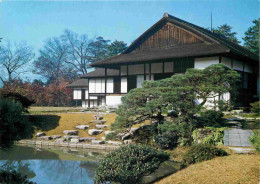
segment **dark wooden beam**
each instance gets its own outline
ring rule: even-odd
[[[146,64],[144,64],[144,80],[146,80]]]
[[[106,101],[107,89],[107,68],[105,68],[105,103],[106,105]],[[102,84],[101,83],[101,85],[102,85]]]
[[[149,63],[149,80],[151,80],[151,63]]]

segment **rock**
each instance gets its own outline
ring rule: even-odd
[[[96,140],[96,137],[83,137],[78,139],[80,140],[78,141],[83,142],[91,142],[92,140]]]
[[[105,128],[109,126],[110,125],[96,125],[96,128],[104,129]]]
[[[118,141],[109,141],[111,140],[107,141],[108,144],[117,145],[122,145],[122,142]]]
[[[105,131],[104,134],[107,135],[110,133],[113,133],[115,131]]]
[[[181,164],[177,162],[169,161],[165,161],[152,173],[148,175],[142,177],[141,183],[146,184],[154,183],[154,182],[159,180],[159,179],[163,178],[180,170],[181,168]]]
[[[129,132],[130,134],[134,134],[139,128],[131,128]]]
[[[106,140],[106,137],[101,137],[102,140]]]
[[[231,113],[235,114],[239,114],[243,113],[243,110],[232,110]]]
[[[96,135],[101,133],[104,131],[102,130],[94,129],[90,129],[89,131],[88,129],[88,134],[92,135]]]
[[[64,129],[63,134],[70,135],[78,135],[78,130],[65,130]]]
[[[78,139],[80,137],[78,136],[70,136],[66,135],[68,136],[64,136],[64,138],[67,142],[68,141],[74,138],[74,139]]]
[[[53,139],[57,139],[62,137],[59,135],[55,135],[51,136],[52,138]]]
[[[91,143],[96,144],[104,144],[106,142],[103,140],[92,140]]]
[[[79,143],[79,139],[77,138],[73,138],[69,141],[71,141],[71,143]]]
[[[127,139],[131,137],[131,134],[130,133],[126,133],[126,134],[122,136],[122,140],[123,140]]]
[[[243,148],[229,147],[229,149],[231,149],[234,153],[239,154],[250,154],[251,152],[251,154],[255,152],[255,149],[251,148]]]
[[[36,132],[36,137],[39,137],[47,135],[46,134],[42,132],[38,132],[37,134]]]
[[[130,144],[134,141],[130,140],[124,140],[123,143],[126,144]]]
[[[93,117],[97,120],[102,120],[103,119],[102,115],[94,115]]]
[[[78,125],[77,124],[76,129],[85,130],[89,128],[89,126],[87,125]]]
[[[98,124],[102,124],[106,123],[106,120],[93,120],[90,122]]]
[[[63,138],[59,138],[54,141],[56,142],[64,142],[66,140]]]
[[[53,138],[50,136],[42,136],[37,138],[38,139],[47,140],[51,140]]]

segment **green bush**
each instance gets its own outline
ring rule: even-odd
[[[22,114],[24,110],[24,109],[20,103],[9,99],[1,99],[0,97],[0,148],[10,147],[14,142],[15,141],[25,138],[29,138],[32,136],[33,132],[33,128],[28,119],[27,116]]]
[[[192,136],[194,140],[195,143],[198,143],[200,141],[205,144],[216,145],[223,145],[224,137],[224,127],[220,128],[209,127],[205,127],[202,129],[198,129],[194,130]],[[202,134],[207,136],[200,137],[199,134]]]
[[[260,101],[256,101],[258,102],[251,103],[250,106],[251,106],[250,111],[254,113],[260,114]]]
[[[157,169],[161,163],[169,159],[169,155],[163,151],[159,151],[155,149],[148,146],[134,145],[129,145],[127,146],[123,146],[111,153],[107,154],[103,160],[100,163],[96,172],[94,182],[97,184],[101,183],[114,182],[118,182],[122,184],[136,183],[140,183],[141,179],[144,174],[150,173]]]
[[[116,133],[114,132],[112,132],[106,135],[106,140],[119,140],[119,138],[118,138]]]
[[[155,135],[154,138],[155,141],[158,146],[162,149],[172,149],[178,146],[178,139],[179,139],[178,135],[174,132],[170,133],[165,133],[161,135]]]
[[[224,150],[218,148],[214,146],[205,144],[196,144],[192,146],[191,146],[185,155],[184,154],[183,160],[184,164],[188,165],[203,161],[212,159],[218,156],[226,156],[227,154],[228,153]]]
[[[0,183],[3,184],[37,184],[33,182],[31,182],[29,181],[26,176],[23,176],[19,173],[13,170],[14,171],[9,171],[1,170],[0,173]]]
[[[222,127],[226,125],[226,120],[223,118],[224,114],[220,111],[208,110],[206,111],[201,113],[202,118],[199,118],[199,122],[201,127]]]
[[[253,132],[255,133],[249,138],[251,139],[249,139],[253,147],[259,152],[260,152],[260,130],[257,130]]]

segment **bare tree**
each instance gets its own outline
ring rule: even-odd
[[[91,41],[93,40],[89,40],[87,35],[85,34],[84,34],[80,36],[77,34],[69,30],[65,30],[63,35],[62,36],[63,40],[67,46],[68,50],[68,61],[67,59],[66,63],[70,64],[81,74],[86,74],[88,69],[90,68],[89,65],[91,62],[91,53],[89,47],[89,43],[93,42]]]
[[[44,77],[49,81],[53,81],[55,80],[59,81],[61,79],[68,79],[73,75],[75,74],[74,70],[69,66],[67,65],[68,55],[68,49],[66,45],[62,40],[61,37],[53,37],[55,38],[48,39],[45,43],[43,49],[40,50],[40,55],[36,61],[34,61],[35,70],[33,72],[40,75]]]
[[[25,42],[20,42],[22,43],[12,45],[10,41],[7,41],[6,45],[2,45],[0,48],[0,65],[2,76],[1,74],[0,79],[3,83],[8,82],[10,82],[15,79],[21,74],[26,72],[24,69],[26,65],[27,64],[32,60],[34,56],[32,47],[28,46]]]

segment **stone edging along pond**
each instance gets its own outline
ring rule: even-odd
[[[88,149],[105,150],[114,150],[120,147],[119,145],[114,145],[102,144],[98,144],[80,143],[72,143],[62,142],[44,141],[26,140],[21,140],[16,142],[17,145],[21,144],[24,145],[29,145],[46,146],[61,147],[78,148]]]

